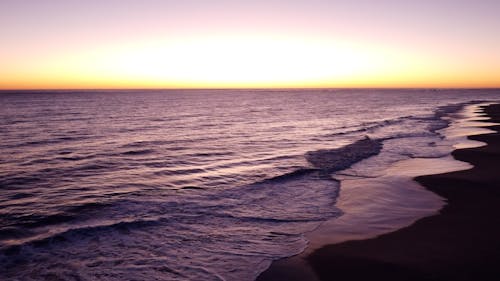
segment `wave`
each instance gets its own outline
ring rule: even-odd
[[[101,231],[105,231],[113,229],[122,233],[127,233],[130,229],[139,228],[157,225],[160,221],[160,219],[156,220],[145,220],[138,219],[130,221],[120,221],[107,224],[85,225],[73,227],[59,232],[42,234],[26,240],[23,243],[8,245],[2,248],[0,248],[4,254],[8,256],[14,253],[19,253],[24,248],[37,247],[35,248],[45,247],[53,243],[64,241],[78,240],[78,236],[90,236],[95,233]],[[12,233],[17,233],[22,230],[17,229],[12,229]]]
[[[32,229],[71,222],[80,220],[85,215],[96,212],[103,208],[112,206],[112,203],[94,202],[89,202],[71,206],[59,207],[62,210],[49,213],[43,213],[23,215],[7,214],[3,215],[0,221],[1,228],[5,227],[16,228],[22,227],[24,229]],[[7,239],[12,238],[5,234],[2,239]]]
[[[121,155],[144,155],[153,153],[156,151],[153,149],[141,149],[137,150],[132,150],[121,153]]]
[[[353,164],[371,156],[377,155],[381,150],[383,145],[381,140],[372,139],[368,137],[364,138],[346,146],[334,149],[323,149],[306,153],[306,157],[307,161],[317,168],[324,172],[331,173],[348,168]]]
[[[1,144],[0,147],[5,148],[21,148],[37,146],[45,146],[71,142],[76,142],[86,140],[90,138],[90,137],[86,135],[81,135],[83,136],[66,136],[58,137],[47,139],[29,141],[23,142],[19,142],[15,144]]]
[[[309,174],[320,171],[317,169],[305,168],[301,168],[291,172],[264,180],[263,183],[275,182],[292,180],[302,176]]]

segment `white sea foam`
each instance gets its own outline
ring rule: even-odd
[[[470,135],[489,133],[493,131],[477,126],[489,126],[494,123],[478,122],[481,113],[480,108],[490,103],[479,103],[464,106],[461,110],[447,115],[443,115],[444,119],[449,121],[449,126],[438,131],[439,135],[389,139],[384,142],[384,148],[379,155],[366,159],[343,171],[334,174],[335,178],[341,181],[341,192],[336,206],[343,211],[343,216],[326,222],[318,229],[306,235],[312,242],[304,254],[309,253],[324,245],[342,242],[349,240],[366,239],[396,230],[409,225],[421,218],[435,214],[442,208],[445,202],[442,198],[419,185],[413,178],[425,175],[437,174],[470,169],[472,165],[454,159],[450,154],[454,149],[480,146],[484,144],[466,139]]]

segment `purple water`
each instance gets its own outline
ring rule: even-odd
[[[500,99],[499,90],[161,90],[156,91],[8,92],[0,93],[0,273],[1,280],[153,280],[251,280],[268,267],[272,260],[300,253],[307,245],[306,233],[316,229],[326,221],[334,221],[345,213],[336,203],[342,182],[342,171],[357,163],[349,172],[380,178],[379,171],[405,159],[447,157],[455,144],[444,137],[442,131],[450,122],[451,114],[471,102]],[[384,195],[373,193],[380,201]]]

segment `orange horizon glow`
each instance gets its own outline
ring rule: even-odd
[[[112,1],[82,3],[62,2],[55,6],[47,7],[37,2],[30,6],[19,6],[14,1],[0,9],[0,24],[6,28],[0,32],[0,38],[6,39],[0,50],[0,89],[44,89],[217,88],[500,88],[500,54],[495,48],[500,41],[493,30],[484,30],[494,23],[482,19],[499,21],[494,15],[489,19],[486,10],[478,10],[476,17],[463,23],[458,21],[469,12],[470,7],[463,7],[445,22],[441,19],[421,18],[430,6],[418,7],[423,15],[405,15],[392,20],[375,18],[372,13],[365,12],[370,18],[355,17],[359,7],[315,1],[319,7],[297,0],[289,11],[275,2],[275,9],[285,9],[282,15],[275,14],[261,3],[256,6],[252,4],[235,4],[226,8],[228,1],[218,1],[221,5],[198,7],[202,1],[184,5],[168,1],[149,1],[151,6],[125,1],[136,8],[128,10]],[[19,15],[29,9],[38,18],[24,22],[16,16],[16,8]],[[327,13],[328,9],[332,11],[342,10],[339,19],[331,20]],[[397,8],[386,3],[384,13],[393,17],[393,9]],[[161,14],[161,10],[173,11],[170,19]],[[248,19],[259,15],[260,21],[255,22]],[[456,34],[457,24],[465,31]],[[39,13],[37,9],[44,10],[52,17]],[[117,8],[126,14],[112,13]],[[87,20],[92,17],[96,18],[94,23]]]

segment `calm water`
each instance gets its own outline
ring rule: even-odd
[[[500,100],[500,92],[496,90],[303,90],[283,91],[215,90],[171,91],[0,93],[0,279],[8,280],[252,280],[275,259],[300,253],[308,243],[304,234],[344,214],[336,205],[341,184],[335,175],[357,162],[356,172],[366,177],[378,177],[379,171],[405,159],[447,157],[455,144],[442,136],[442,131],[464,103],[482,100]]]

